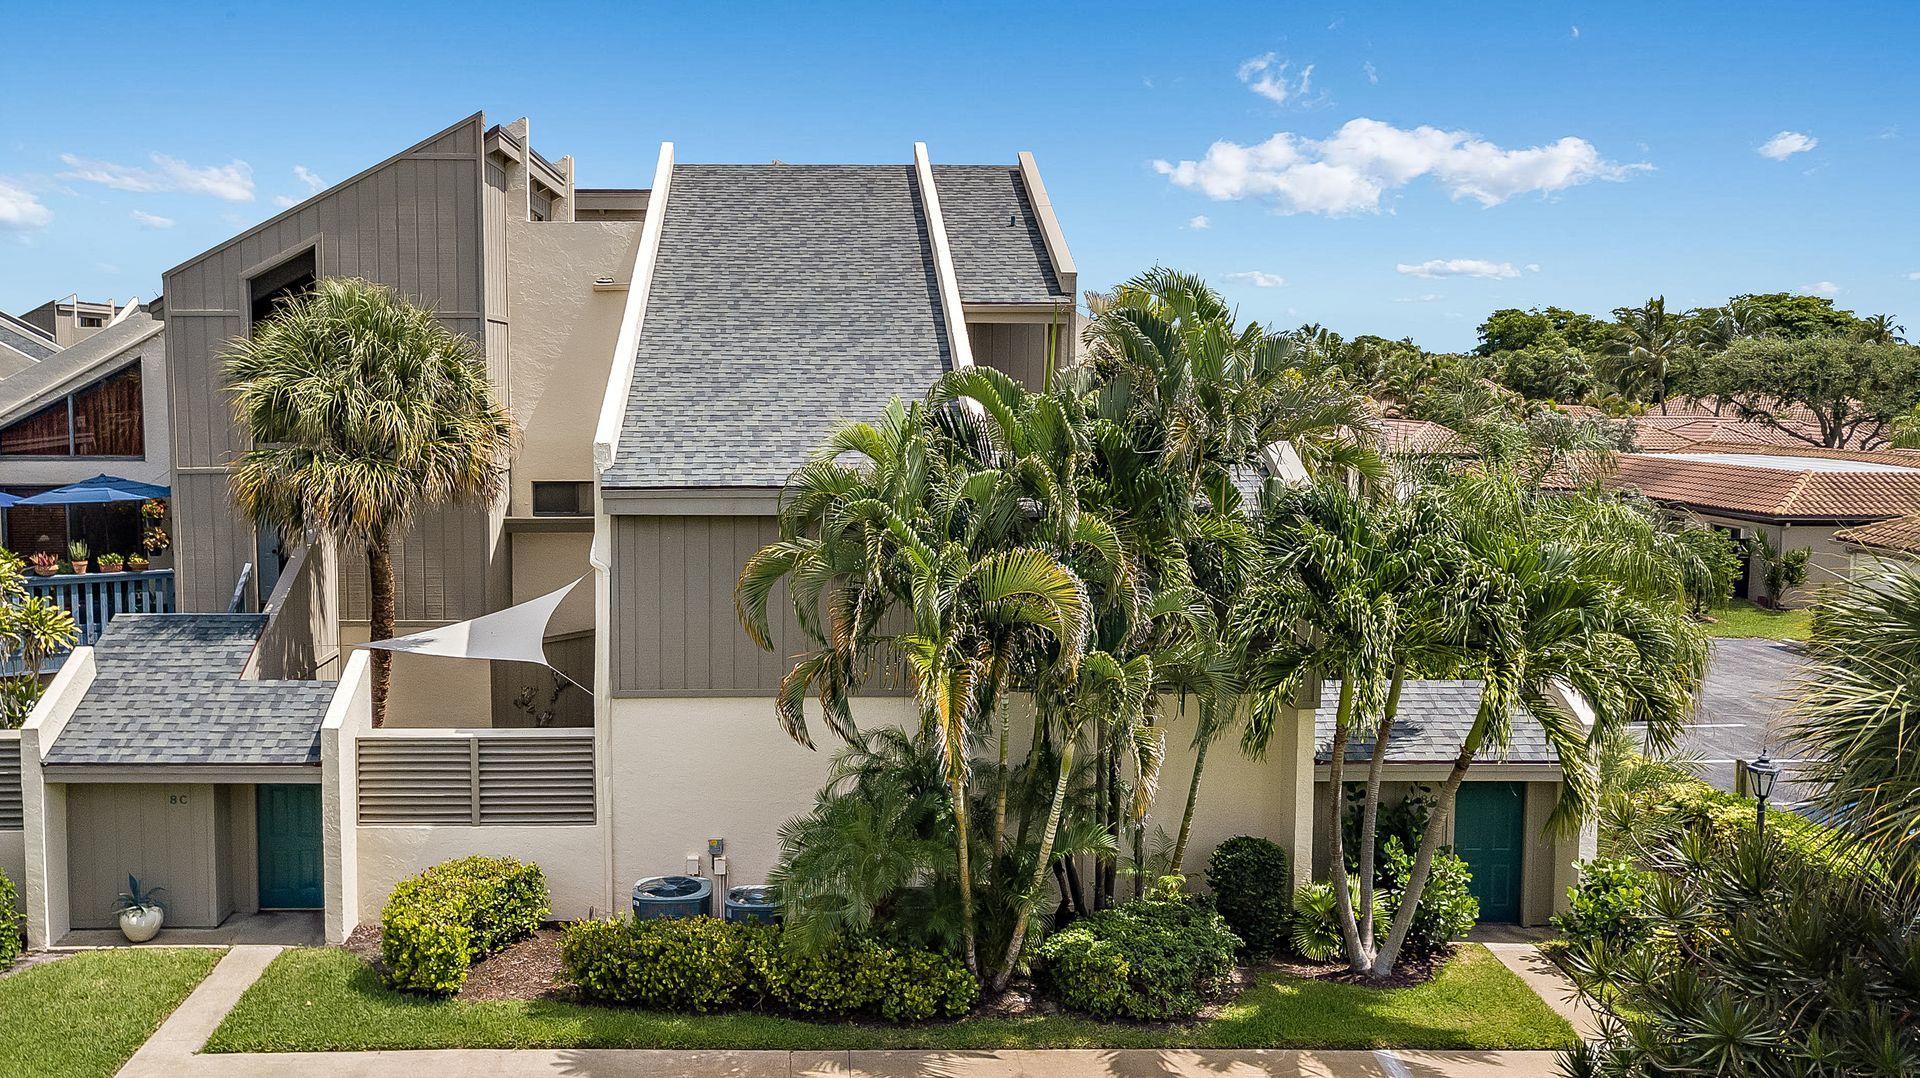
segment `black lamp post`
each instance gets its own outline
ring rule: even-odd
[[[1757,830],[1759,839],[1764,843],[1767,806],[1776,780],[1781,770],[1780,765],[1772,760],[1764,749],[1759,757],[1747,765],[1747,771],[1757,803]]]

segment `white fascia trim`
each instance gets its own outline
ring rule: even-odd
[[[1017,155],[1021,176],[1040,226],[1044,242],[1061,286],[1070,298],[1076,295],[1077,270],[1039,171],[1036,160],[1031,152],[1021,150]]]
[[[642,330],[654,268],[661,239],[674,162],[673,143],[662,142],[635,261],[629,275],[629,287],[607,385],[596,428],[593,451],[596,475],[610,466],[615,458],[637,359],[637,345]]]
[[[917,141],[914,145],[914,162],[932,246],[943,318],[949,337],[952,366],[955,370],[971,368],[974,364],[955,272],[926,144]]]

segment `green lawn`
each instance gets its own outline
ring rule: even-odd
[[[0,979],[0,1076],[112,1076],[207,974],[224,952],[213,949],[122,948],[84,952]]]
[[[1811,626],[1811,611],[1806,609],[1779,611],[1763,607],[1748,601],[1736,599],[1711,611],[1714,621],[1704,626],[1709,636],[1725,638],[1761,638],[1785,640],[1805,640],[1809,638]]]
[[[1269,974],[1213,1021],[1186,1027],[1125,1026],[1071,1018],[979,1019],[911,1027],[806,1022],[757,1014],[688,1016],[560,1003],[429,1001],[386,990],[363,961],[334,948],[291,950],[280,956],[236,1006],[208,1043],[212,1052],[446,1048],[535,1048],[808,1049],[922,1048],[953,1049],[1108,1047],[1405,1047],[1439,1049],[1565,1049],[1575,1044],[1572,1028],[1482,947],[1469,944],[1431,983],[1410,989],[1380,991]]]

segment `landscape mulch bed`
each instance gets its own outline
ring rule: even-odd
[[[577,1000],[573,988],[564,978],[560,954],[561,929],[543,926],[534,935],[474,965],[456,998],[464,1000]],[[1421,960],[1403,959],[1394,977],[1384,982],[1371,981],[1348,971],[1344,964],[1278,960],[1251,967],[1237,967],[1229,993],[1201,1013],[1201,1020],[1214,1017],[1255,981],[1258,974],[1278,971],[1298,978],[1360,984],[1378,988],[1406,988],[1423,984],[1436,975],[1450,955],[1443,953]],[[1037,993],[1030,984],[1016,984],[996,999],[985,1000],[975,1014],[993,1017],[1017,1017],[1058,1013],[1057,1006]],[[381,969],[378,924],[359,925],[346,941],[343,948]]]

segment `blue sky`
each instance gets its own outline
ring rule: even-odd
[[[1684,308],[1747,291],[1821,291],[1861,313],[1894,312],[1920,333],[1920,68],[1920,4],[1618,4],[1123,5],[1058,8],[1042,4],[598,5],[377,5],[338,0],[322,5],[90,5],[64,48],[27,46],[0,68],[0,308],[19,311],[56,295],[152,296],[162,271],[307,194],[310,182],[333,183],[479,108],[496,121],[527,115],[544,154],[574,154],[583,186],[645,186],[660,139],[689,161],[904,161],[923,138],[937,161],[1009,161],[1022,148],[1036,152],[1087,285],[1106,285],[1158,262],[1212,278],[1248,315],[1283,327],[1315,320],[1347,334],[1410,335],[1429,348],[1469,347],[1478,321],[1492,308],[1553,303],[1598,313],[1660,293]]]

